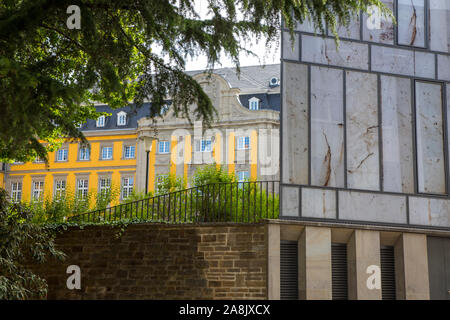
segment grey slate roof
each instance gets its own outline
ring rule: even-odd
[[[273,64],[275,65],[241,67],[240,77],[237,76],[235,68],[227,68],[215,69],[214,73],[221,76],[234,88],[239,88],[242,92],[239,96],[239,100],[244,107],[249,108],[249,99],[256,97],[261,100],[260,109],[271,109],[276,111],[280,111],[280,93],[268,93],[272,89],[269,85],[269,80],[273,77],[280,79],[280,64]],[[96,105],[97,111],[110,113],[112,115],[105,118],[105,127],[96,127],[96,120],[89,120],[79,128],[83,131],[99,130],[137,129],[137,121],[142,118],[148,116],[150,112],[151,103],[145,103],[143,107],[136,109],[131,105],[117,109],[112,109],[106,105]],[[127,124],[123,126],[117,126],[117,114],[121,111],[127,112]],[[197,74],[205,71],[189,71],[186,73],[192,76]]]
[[[249,108],[249,100],[253,97],[257,97],[260,101],[260,108],[261,110],[268,109],[278,111],[280,111],[281,103],[281,98],[279,93],[272,94],[264,93],[257,93],[255,94],[243,94],[239,95],[239,99],[241,103],[244,107]]]
[[[240,68],[240,75],[238,76],[235,68],[223,68],[215,69],[214,73],[221,76],[230,83],[231,87],[240,89],[244,92],[248,90],[266,90],[271,89],[269,85],[269,81],[272,77],[276,77],[280,80],[280,64],[270,64],[272,65],[260,66],[249,66]],[[192,76],[196,74],[204,72],[204,70],[199,70],[197,71],[189,71],[186,73]]]
[[[116,109],[112,109],[106,105],[97,105],[96,108],[98,112],[106,112],[111,114],[111,116],[106,116],[105,121],[105,127],[96,127],[96,120],[89,119],[86,123],[82,125],[81,129],[82,131],[93,130],[111,130],[126,129],[137,128],[137,121],[142,118],[148,116],[151,104],[146,102],[141,108],[135,108],[131,105],[122,108]],[[126,125],[118,126],[117,123],[117,114],[121,111],[125,111],[127,114],[127,118]]]

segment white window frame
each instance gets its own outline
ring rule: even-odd
[[[126,159],[135,159],[136,153],[135,146],[133,145],[126,145],[124,148],[124,154],[123,158]],[[128,148],[132,148],[133,150],[133,156],[131,157],[129,153],[127,156],[127,152]]]
[[[89,161],[90,159],[90,151],[88,147],[80,147],[79,150],[79,160],[82,161]]]
[[[122,179],[121,196],[122,200],[126,200],[132,193],[134,188],[134,178],[132,177],[123,177]]]
[[[240,150],[246,150],[250,149],[250,137],[248,136],[241,136],[243,137],[238,137],[237,145],[237,149]],[[248,144],[247,145],[246,140],[248,140]]]
[[[98,117],[96,121],[96,127],[105,127],[106,119],[107,118],[103,115],[99,117]]]
[[[212,143],[211,139],[202,139],[200,143],[200,146],[201,152],[211,152],[212,150]]]
[[[105,194],[111,190],[111,177],[100,177],[99,180],[99,194]]]
[[[61,148],[57,150],[56,155],[56,161],[59,162],[68,161],[68,149],[66,148]],[[62,159],[61,157],[60,159],[60,155],[63,155]]]
[[[248,181],[250,176],[249,177],[249,172],[247,171],[238,171],[238,182],[243,182]]]
[[[253,98],[249,99],[249,110],[253,110],[253,111],[261,109],[260,108],[260,99],[259,99],[255,97],[251,97]]]
[[[22,182],[20,181],[15,181],[11,182],[11,200],[14,202],[20,202],[22,197]]]
[[[210,139],[199,139],[201,140],[196,140],[195,145],[195,151],[198,152],[212,152],[212,140]]]
[[[62,179],[57,179],[59,180],[55,180],[55,190],[54,197],[58,199],[59,198],[63,197],[65,195],[66,187],[66,180]]]
[[[168,104],[164,104],[161,108],[160,112],[160,116],[162,117],[166,115],[169,109],[169,105]]]
[[[127,121],[127,113],[123,111],[122,111],[117,114],[117,125],[120,126],[125,126]]]
[[[105,146],[101,148],[101,154],[102,160],[112,160],[113,158],[113,147],[111,146]],[[106,155],[109,157],[105,157],[105,148],[106,150],[107,148],[110,149],[110,152],[107,152]],[[111,156],[108,156],[109,155]]]
[[[159,141],[158,146],[158,153],[161,154],[166,154],[170,153],[170,141],[166,140],[161,140],[163,141]],[[164,148],[162,148],[163,150],[161,151],[161,145]]]
[[[88,195],[89,181],[89,179],[85,178],[78,178],[77,181],[77,197],[80,199],[86,199]]]
[[[32,181],[32,200],[35,201],[42,201],[44,196],[44,181],[42,180],[34,180],[36,181]]]

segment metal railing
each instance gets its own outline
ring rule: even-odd
[[[181,223],[210,223],[219,222],[252,223],[257,222],[262,219],[274,219],[279,217],[279,181],[250,181],[246,182],[224,183],[216,183],[177,191],[144,199],[124,203],[111,207],[93,211],[70,217],[67,221],[76,222],[94,222],[132,220],[138,220],[152,222]]]

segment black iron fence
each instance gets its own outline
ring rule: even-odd
[[[279,181],[249,181],[247,182],[225,183],[218,183],[195,187],[149,198],[124,203],[103,209],[69,217],[67,221],[78,222],[99,222],[106,221],[139,220],[152,222],[185,223],[227,222],[244,223],[250,223],[257,222],[261,219],[277,219],[279,214]]]

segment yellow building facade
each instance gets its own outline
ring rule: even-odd
[[[22,188],[17,187],[17,191],[21,192],[20,198],[23,202],[33,200],[33,193],[35,193],[35,200],[51,198],[57,193],[61,191],[61,181],[66,192],[76,192],[81,189],[85,190],[86,186],[79,186],[81,180],[88,180],[87,188],[88,192],[100,191],[100,179],[107,179],[110,186],[122,186],[121,179],[125,177],[135,178],[136,166],[136,154],[125,157],[125,147],[136,147],[136,133],[115,134],[98,136],[86,136],[90,146],[89,157],[80,157],[81,144],[77,142],[65,142],[60,150],[67,150],[67,159],[63,158],[59,159],[57,155],[58,151],[49,153],[48,158],[48,165],[43,162],[15,163],[10,165],[3,180],[7,190],[12,195],[15,184],[20,183]],[[112,156],[105,159],[102,156],[101,151],[104,146],[112,147]]]
[[[243,82],[232,77],[233,69],[220,69],[210,77],[200,72],[193,75],[210,97],[218,113],[218,118],[207,131],[197,127],[198,123],[193,126],[184,119],[176,118],[170,110],[157,121],[156,136],[154,126],[147,117],[151,104],[147,104],[136,110],[131,106],[113,110],[103,105],[96,106],[99,112],[107,112],[111,115],[88,121],[80,127],[89,142],[89,149],[82,146],[80,142],[68,140],[57,151],[49,153],[47,164],[40,161],[25,163],[4,164],[0,174],[0,187],[5,188],[14,201],[28,201],[54,198],[62,193],[74,193],[83,197],[92,192],[99,193],[110,186],[120,191],[120,200],[127,198],[133,190],[142,192],[146,189],[145,182],[148,175],[147,191],[155,191],[160,176],[171,174],[183,177],[187,183],[199,166],[214,163],[235,174],[239,180],[250,179],[277,179],[277,172],[264,175],[260,165],[260,131],[264,129],[278,130],[279,122],[279,88],[268,86],[271,77],[276,78],[279,73],[279,65],[272,65],[265,73],[261,67],[243,67],[241,73],[257,78],[256,74],[261,73],[267,78],[264,85],[256,82],[247,82],[243,88],[238,88]],[[144,149],[143,136],[154,137],[147,168],[147,154]],[[258,105],[251,105],[254,99],[258,99]]]

